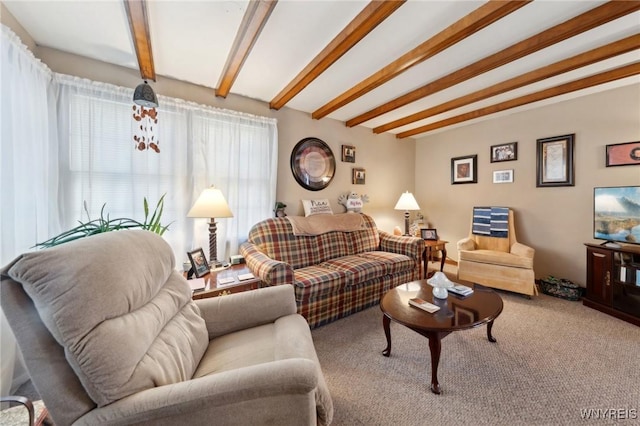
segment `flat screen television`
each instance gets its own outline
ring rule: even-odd
[[[594,188],[594,238],[611,242],[620,243],[640,244],[640,186],[621,186],[617,187],[598,187]]]

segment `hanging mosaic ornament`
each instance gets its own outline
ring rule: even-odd
[[[150,149],[158,153],[160,152],[159,143],[156,132],[157,132],[158,114],[156,108],[145,108],[144,106],[134,105],[133,108],[133,119],[139,124],[133,137],[135,144],[135,148],[141,151],[148,150]]]

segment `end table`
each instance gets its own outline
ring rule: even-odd
[[[193,291],[192,299],[200,299],[236,293],[260,288],[263,284],[259,278],[255,277],[245,280],[241,280],[237,277],[246,274],[252,274],[251,270],[244,264],[233,265],[226,269],[212,272],[202,277],[205,281],[205,290]],[[224,284],[220,283],[220,279],[230,278],[234,281]],[[186,273],[183,274],[186,278]]]
[[[434,252],[439,251],[441,252],[440,270],[442,273],[447,254],[446,248],[446,244],[449,241],[439,240],[424,240],[425,245],[425,249],[423,253],[423,267],[424,271],[423,276],[424,279],[428,278],[428,263],[432,258]]]

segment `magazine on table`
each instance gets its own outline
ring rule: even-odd
[[[451,293],[462,296],[467,296],[472,294],[474,290],[470,287],[459,284],[457,284],[452,287],[447,288],[447,290]]]
[[[427,312],[432,313],[437,312],[440,308],[440,307],[424,300],[416,297],[409,300],[409,304],[412,306],[419,308]]]

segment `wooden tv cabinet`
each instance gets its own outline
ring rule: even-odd
[[[640,327],[640,246],[623,244],[618,247],[586,243],[587,251],[587,286],[586,295],[583,299],[584,305],[595,309],[636,325]]]

